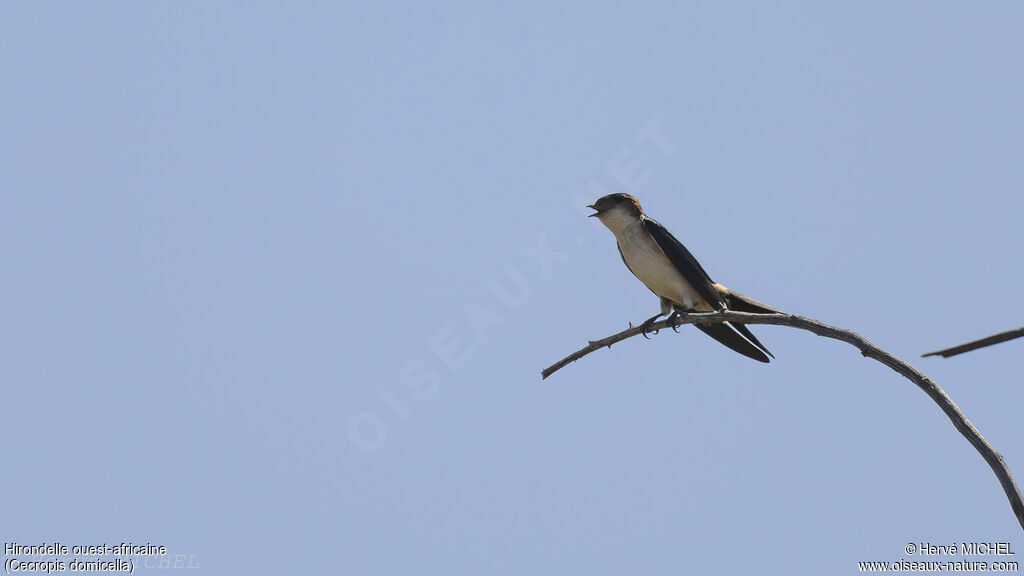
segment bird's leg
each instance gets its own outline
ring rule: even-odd
[[[659,318],[664,315],[664,313],[660,313],[653,316],[641,324],[643,338],[649,339],[647,334],[650,330],[651,325]],[[655,335],[659,332],[655,331]]]
[[[648,339],[647,333],[650,329],[651,326],[659,317],[668,315],[669,313],[673,311],[673,305],[671,301],[663,298],[659,298],[660,305],[661,309],[660,313],[650,318],[642,324],[643,336]],[[658,334],[656,330],[654,334]]]
[[[678,333],[678,325],[677,321],[680,314],[677,309],[673,309],[673,311],[669,317],[667,318],[667,322],[674,332]]]

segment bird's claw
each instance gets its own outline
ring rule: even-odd
[[[668,317],[667,322],[674,332],[678,333],[678,318],[680,315],[677,311],[673,311],[673,313]]]
[[[642,323],[641,327],[642,331],[642,334],[645,339],[650,339],[648,335],[652,326],[658,317],[659,316],[655,316]],[[656,335],[660,332],[655,329],[654,334]]]
[[[650,339],[648,335],[650,328],[653,323],[651,321],[647,321],[641,325],[642,331],[642,336],[646,339]],[[653,333],[657,334],[657,330]]]

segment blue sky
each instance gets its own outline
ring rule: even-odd
[[[1024,205],[1023,8],[1016,3],[530,3],[8,3],[0,10],[0,364],[3,376],[4,542],[153,542],[213,573],[493,574],[786,573],[854,572],[858,561],[907,559],[907,542],[1009,541],[1021,548],[1020,529],[989,467],[921,390],[846,345],[782,327],[754,327],[778,360],[763,366],[731,352],[692,328],[603,349],[542,382],[539,370],[575,349],[654,314],[658,300],[622,266],[610,232],[584,217],[583,205],[602,192],[628,191],[690,248],[715,280],[778,307],[856,331],[920,368],[945,388],[1020,476],[1024,474],[1020,340],[946,361],[918,355],[1022,324],[1019,228]]]

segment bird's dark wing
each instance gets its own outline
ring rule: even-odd
[[[737,296],[736,301],[749,311],[775,311],[769,307],[762,305],[768,310],[757,310],[760,303],[742,296],[714,283],[706,272],[685,246],[657,221],[644,217],[642,221],[647,231],[681,274],[710,305],[718,311],[728,306],[727,297]],[[769,357],[774,355],[742,324],[717,323],[715,324],[694,324],[703,332],[729,348],[749,358],[766,363],[770,362]]]
[[[715,286],[707,273],[682,243],[681,243],[657,221],[644,217],[642,221],[647,231],[672,263],[701,296],[716,310],[725,309],[726,303],[723,296]]]
[[[728,323],[732,327],[762,351],[773,358],[774,356],[753,334],[746,326],[745,324],[735,323]]]
[[[753,313],[782,313],[781,311],[751,298],[729,289],[721,284],[715,284],[716,289],[722,294],[726,301],[727,306],[729,310]],[[772,354],[752,333],[744,324],[735,323],[731,323],[735,329],[764,352],[773,358]]]
[[[765,363],[771,362],[767,355],[760,349],[735,331],[733,327],[725,323],[715,323],[713,324],[695,324],[696,327],[719,342],[731,349],[752,359]]]

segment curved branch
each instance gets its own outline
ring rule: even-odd
[[[999,333],[952,347],[923,354],[922,357],[936,356],[937,355],[946,358],[971,351],[977,349],[1000,343],[1024,336],[1024,327]]]
[[[802,329],[818,335],[848,343],[859,349],[862,355],[873,359],[887,366],[919,387],[940,407],[956,428],[975,448],[990,466],[998,479],[1020,524],[1024,529],[1024,498],[1003,458],[981,434],[944,390],[935,382],[911,365],[879,347],[853,331],[837,328],[806,317],[790,314],[764,314],[724,311],[711,313],[692,313],[678,316],[673,325],[726,322],[779,325]],[[559,369],[601,348],[642,333],[642,327],[636,326],[603,339],[589,342],[587,346],[577,351],[542,371],[542,378],[546,378]],[[666,319],[653,324],[652,330],[660,330],[671,327]]]

